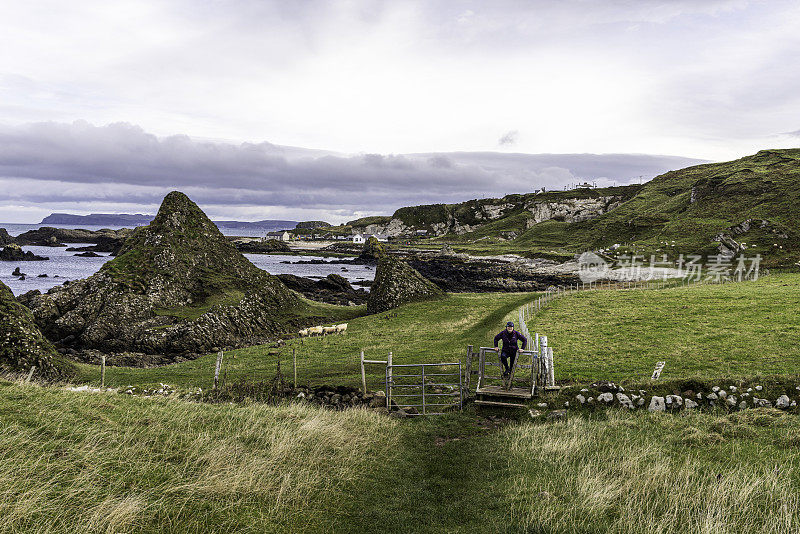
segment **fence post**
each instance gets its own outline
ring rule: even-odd
[[[420,366],[422,370],[421,372],[422,394],[422,415],[426,415],[425,389],[425,366],[424,364]]]
[[[360,353],[360,362],[361,370],[362,386],[363,394],[365,394],[365,396],[367,392],[366,381],[365,371],[364,356],[364,352],[363,349]]]
[[[217,355],[214,377],[214,384],[213,388],[215,391],[218,387],[219,377],[223,356],[223,352],[219,351]]]
[[[106,357],[104,353],[101,357],[101,374],[100,387],[103,388],[105,383]]]
[[[36,366],[32,366],[31,369],[30,369],[26,379],[25,382],[28,383],[31,381],[32,377],[36,368]]]
[[[540,359],[542,371],[540,373],[540,380],[546,387],[549,375],[548,364],[548,340],[547,336],[542,335],[539,339],[540,339]]]
[[[468,345],[467,351],[466,370],[466,377],[465,384],[468,392],[470,387],[471,381],[471,372],[473,353],[473,345]]]
[[[554,375],[553,350],[552,347],[548,347],[548,358],[547,356],[548,364],[548,377],[547,381],[549,386],[555,386]]]
[[[293,358],[293,363],[294,385],[295,390],[297,387],[297,363],[296,354],[296,350],[293,346],[292,352]]]
[[[387,361],[387,407],[388,411],[391,411],[391,407],[392,377],[392,353],[393,352],[389,351]]]

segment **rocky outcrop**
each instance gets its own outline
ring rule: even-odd
[[[0,252],[0,261],[43,261],[50,259],[47,257],[39,256],[30,251],[23,251],[19,245],[13,243],[4,247]]]
[[[550,286],[569,285],[578,281],[576,276],[544,272],[540,269],[531,268],[524,264],[484,260],[463,260],[457,257],[413,257],[408,259],[409,265],[446,292],[500,292],[541,291]]]
[[[172,354],[205,352],[220,346],[241,346],[266,341],[289,328],[300,300],[276,278],[255,267],[224,237],[213,222],[184,194],[174,191],[167,194],[152,224],[134,229],[117,256],[89,278],[53,288],[45,294],[26,297],[25,303],[31,307],[37,322],[49,338],[71,348],[88,348],[111,352],[139,352],[149,354]]]
[[[262,254],[279,253],[284,253],[291,252],[291,248],[285,242],[274,239],[268,240],[249,240],[235,241],[234,244],[237,249],[238,250],[243,253],[258,253]]]
[[[533,224],[549,220],[568,222],[578,222],[588,220],[599,216],[617,207],[621,202],[620,197],[614,196],[603,196],[595,198],[574,198],[555,201],[539,200],[535,199],[525,204],[525,209],[531,212]]]
[[[374,237],[370,237],[364,244],[358,259],[372,262],[376,262],[381,258],[385,256],[386,252],[384,246]]]
[[[42,334],[29,310],[17,301],[9,288],[0,281],[0,371],[20,373],[28,372],[32,366],[36,366],[35,376],[49,378],[67,378],[75,372],[72,365],[62,359],[53,346]]]
[[[395,308],[406,303],[441,298],[445,294],[439,287],[427,279],[409,265],[395,258],[385,257],[380,260],[376,272],[376,276],[367,303],[367,309],[369,313],[377,313]]]
[[[302,294],[307,298],[332,304],[341,305],[364,304],[367,300],[368,292],[363,289],[355,290],[345,277],[335,274],[331,274],[320,280],[315,281],[311,279],[290,274],[282,274],[277,277],[289,288]]]
[[[5,246],[9,244],[13,243],[14,239],[7,231],[5,228],[0,228],[0,246],[4,247]]]
[[[66,229],[50,227],[41,227],[41,228],[27,231],[14,238],[15,243],[21,245],[60,246],[64,243],[85,243],[104,244],[106,248],[121,244],[134,230],[126,228],[117,230],[103,229],[95,231],[82,229]],[[96,250],[99,251],[112,252],[113,248],[109,250]]]

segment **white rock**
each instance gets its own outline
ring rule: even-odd
[[[724,399],[728,406],[732,407],[736,406],[737,402],[737,400],[735,396],[731,395]]]
[[[587,403],[593,403],[594,401],[594,397],[591,397],[591,396],[587,399]]]
[[[297,396],[296,398],[303,399],[307,396],[305,394],[304,392],[300,392]]]
[[[755,386],[756,391],[762,391],[763,389],[764,388],[760,385],[756,385],[758,386]]]
[[[665,402],[665,398],[658,396],[653,396],[648,407],[648,411],[653,412],[661,412],[665,411],[666,407]]]
[[[736,386],[729,386],[729,390],[733,393],[735,393],[737,390]]]
[[[689,398],[684,399],[685,408],[688,410],[690,409],[694,409],[698,407],[698,403],[693,400]]]
[[[748,405],[746,400],[742,400],[739,404],[739,406],[738,406],[740,410],[743,410],[748,408]]]
[[[683,404],[683,398],[678,395],[668,395],[665,400],[668,407],[669,406],[675,408],[681,407]]]
[[[563,406],[565,407],[563,408],[569,408],[570,404],[569,401],[565,401]]]
[[[588,393],[589,390],[586,388],[584,388],[580,390],[582,394],[583,393]]]
[[[636,403],[638,407],[644,406],[644,405],[646,401],[644,397],[639,397]]]
[[[620,392],[624,392],[625,391],[624,387],[620,386],[619,385],[619,390]]]
[[[607,393],[601,393],[597,398],[598,401],[609,403],[613,402],[613,394],[609,392],[605,392]]]
[[[547,403],[539,403],[538,402],[537,407],[541,409],[545,409],[549,406],[548,405]]]
[[[788,396],[786,395],[782,395],[776,400],[775,407],[781,409],[786,409],[790,407],[791,402]]]
[[[718,399],[718,397],[716,393],[711,393],[706,396],[706,397],[708,400],[713,401]]]
[[[616,396],[617,400],[620,404],[621,405],[629,409],[634,409],[634,407],[633,403],[630,398],[626,395],[622,393],[617,393]]]
[[[715,393],[719,391],[720,390],[719,386],[713,386],[712,388],[712,392],[716,392]]]
[[[696,398],[699,400],[702,400],[703,396],[701,392],[699,392],[696,394]]]
[[[586,402],[586,398],[583,395],[579,394],[576,396],[576,400],[582,405]]]
[[[750,396],[750,394],[746,392],[741,395],[742,398],[746,398]]]
[[[797,405],[797,401],[794,400],[792,401],[790,406],[792,407],[796,407]]]
[[[719,397],[723,399],[725,399],[728,395],[728,393],[724,390],[719,390],[718,393]]]
[[[747,391],[748,393],[752,393],[753,392],[753,388],[751,387],[747,389]]]
[[[772,407],[772,403],[767,399],[761,399],[753,396],[753,400],[754,406],[759,407]]]

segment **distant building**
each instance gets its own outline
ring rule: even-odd
[[[289,241],[291,238],[291,234],[287,231],[275,231],[273,232],[268,232],[265,237],[266,240],[272,240],[272,239],[280,241]]]
[[[592,189],[596,188],[596,184],[591,184],[587,182],[583,182],[585,183],[577,184],[575,185],[575,189]]]
[[[428,230],[424,229],[420,229],[422,230],[416,230],[415,235],[418,236],[425,236],[428,234]]]
[[[352,236],[352,242],[355,244],[364,244],[370,237],[374,237],[380,242],[387,242],[389,238],[385,235],[375,234],[356,234]]]

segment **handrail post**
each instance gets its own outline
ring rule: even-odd
[[[392,377],[392,352],[389,350],[387,360],[387,407],[388,411],[391,411],[391,395],[393,382]]]
[[[426,415],[425,391],[425,365],[421,363],[421,373],[422,395],[422,415]]]

